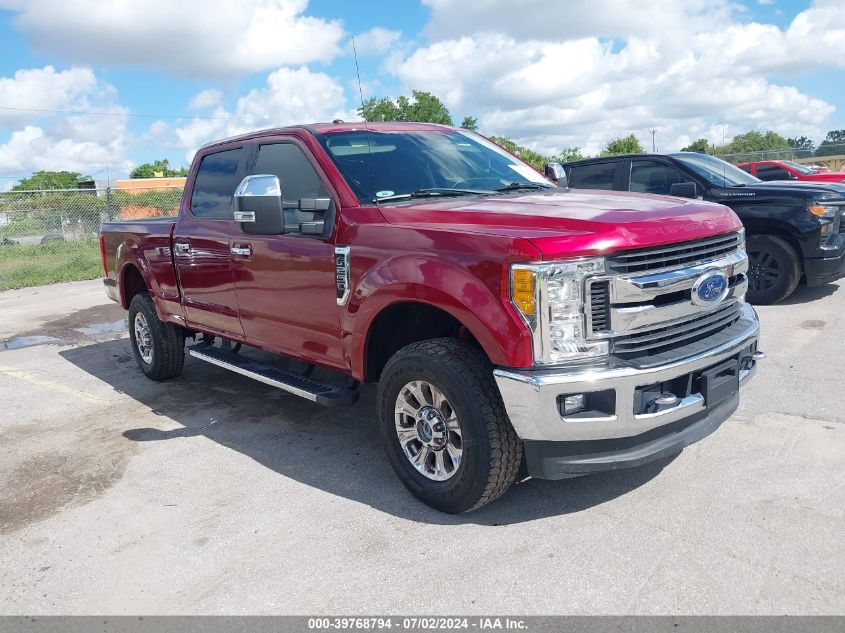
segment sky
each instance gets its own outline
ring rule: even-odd
[[[356,41],[363,98],[409,94],[413,89],[433,92],[445,102],[457,123],[467,114],[477,117],[482,134],[504,135],[548,155],[569,146],[596,154],[608,139],[634,133],[649,150],[654,136],[658,151],[673,151],[702,136],[716,143],[751,129],[772,129],[786,136],[807,136],[820,143],[828,130],[845,128],[845,0],[566,0],[184,0],[168,3],[155,0],[0,0],[0,191],[37,170],[74,170],[100,180],[126,177],[134,165],[166,157],[174,167],[188,164],[197,147],[208,141],[256,129],[335,119],[356,120],[360,99],[351,39]]]

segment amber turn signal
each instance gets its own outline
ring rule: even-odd
[[[535,311],[534,294],[535,275],[534,271],[526,268],[515,268],[512,273],[512,287],[513,301],[523,314],[527,316],[533,316]]]

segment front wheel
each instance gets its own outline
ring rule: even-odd
[[[750,303],[761,305],[772,304],[784,300],[794,292],[801,278],[801,264],[798,256],[790,244],[780,237],[767,235],[752,235],[747,238],[746,248],[749,259],[748,279],[749,283],[747,298]]]
[[[480,507],[502,495],[514,482],[521,462],[522,445],[509,421],[492,375],[492,366],[480,351],[460,341],[452,339],[435,339],[412,344],[398,351],[385,366],[379,386],[378,400],[380,429],[390,463],[401,480],[411,493],[428,505],[447,513],[461,513]]]
[[[159,319],[152,301],[147,292],[135,294],[130,304],[128,316],[131,346],[137,365],[148,378],[159,381],[174,377],[181,373],[185,356],[183,330],[177,326],[163,322]]]

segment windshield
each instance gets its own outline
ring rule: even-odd
[[[393,132],[359,130],[355,131],[317,134],[317,138],[360,201],[367,202],[390,199],[420,191],[441,190],[459,190],[461,194],[483,193],[510,186],[526,185],[554,187],[543,176],[496,145],[480,136],[467,131],[412,131]]]
[[[739,186],[753,184],[761,182],[758,178],[721,159],[706,154],[690,153],[671,154],[676,159],[683,163],[697,174],[715,186]]]
[[[810,175],[814,174],[818,171],[805,165],[800,164],[790,161],[783,161],[784,166],[785,165],[794,171],[806,175]]]

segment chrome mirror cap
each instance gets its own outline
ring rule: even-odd
[[[235,198],[252,197],[281,197],[281,191],[279,179],[275,175],[261,174],[259,175],[251,175],[244,178],[238,186],[234,194]]]

